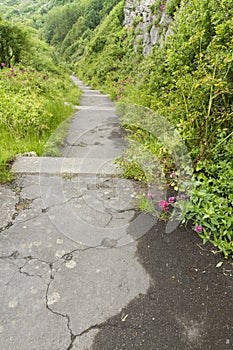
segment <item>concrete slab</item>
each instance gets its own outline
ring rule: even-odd
[[[113,315],[117,313],[122,309],[123,305],[127,305],[129,301],[141,293],[145,293],[149,287],[150,279],[148,275],[145,275],[140,263],[135,259],[136,243],[123,247],[120,249],[92,249],[82,253],[78,252],[73,254],[70,260],[60,268],[50,286],[48,295],[52,295],[56,294],[60,296],[59,300],[52,305],[53,311],[64,314],[69,314],[70,318],[70,326],[75,334],[80,334],[91,326],[105,321],[108,315]]]
[[[115,122],[108,125],[102,124],[93,128],[87,129],[75,129],[76,123],[71,121],[71,125],[74,130],[71,130],[67,136],[65,142],[65,147],[62,148],[61,151],[64,155],[63,149],[69,146],[80,145],[78,146],[84,147],[90,145],[94,147],[100,143],[104,144],[105,139],[108,143],[108,140],[118,139],[121,138],[122,147],[126,144],[122,138],[123,131],[118,128],[118,123]],[[117,145],[112,144],[116,147]]]
[[[109,125],[114,123],[119,124],[119,120],[116,114],[112,113],[111,110],[101,108],[97,109],[92,109],[87,109],[78,111],[72,119],[70,125],[70,129],[73,131],[84,130],[89,131],[94,130],[98,127]]]
[[[94,339],[97,334],[98,334],[99,330],[98,329],[94,330],[96,329],[92,330],[91,330],[87,333],[80,337],[77,337],[74,342],[73,345],[73,350],[86,350],[91,349],[93,342]]]
[[[85,94],[85,97],[108,97],[111,95],[107,94],[103,94],[99,95],[101,94],[94,92],[96,91],[88,90],[87,90]]]
[[[81,158],[69,158],[37,157],[19,157],[15,162],[12,167],[12,172],[19,174],[46,174],[55,175],[74,174],[72,175],[81,174],[102,174],[115,176],[117,173],[117,168],[114,164],[114,158],[93,158],[85,157],[85,159]]]
[[[38,350],[42,349],[61,350],[68,349],[71,340],[67,325],[63,318],[49,311],[46,306],[46,294],[47,286],[39,276],[33,276],[18,272],[5,286],[3,291],[1,288],[1,302],[0,325],[0,348],[6,350],[12,350],[33,349]]]
[[[113,107],[113,103],[111,102],[107,96],[100,95],[94,94],[96,95],[89,95],[89,97],[87,93],[87,97],[85,94],[80,100],[80,103],[85,106],[98,106]]]
[[[79,106],[74,106],[74,109],[82,110],[86,110],[101,111],[113,111],[111,112],[115,111],[115,107],[101,106],[83,106],[77,105]]]
[[[112,163],[113,169],[116,169],[116,166],[113,166],[114,160],[121,155],[124,149],[121,138],[112,140],[105,139],[100,137],[98,142],[97,140],[94,144],[89,145],[79,140],[81,142],[74,142],[78,144],[68,145],[62,149],[63,157],[70,158],[82,158],[82,168],[84,172],[85,170],[86,162],[90,163],[91,161],[93,164],[93,172],[95,168],[94,165],[96,161],[99,165],[100,169],[104,163],[108,162],[113,161]],[[108,175],[110,170],[106,170]],[[101,154],[101,159],[100,157]]]

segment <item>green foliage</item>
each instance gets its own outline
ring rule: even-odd
[[[175,12],[179,5],[180,5],[181,1],[182,0],[167,0],[165,7],[165,13],[170,16],[173,17],[174,17]]]
[[[173,17],[175,13],[176,9],[177,9],[181,2],[181,0],[156,0],[151,6],[151,10],[154,15],[161,14],[165,9],[165,13],[171,17]]]
[[[154,15],[156,15],[158,13],[159,9],[162,4],[162,0],[155,0],[153,4],[151,6],[151,10]]]
[[[121,4],[108,16],[94,32],[93,36],[86,48],[84,56],[78,63],[78,70],[81,76],[92,84],[109,92],[113,98],[128,103],[134,103],[149,107],[156,112],[154,119],[149,115],[145,117],[151,129],[158,124],[156,115],[161,115],[176,128],[188,150],[193,163],[194,175],[187,194],[190,198],[189,204],[182,207],[186,216],[184,220],[193,220],[195,225],[203,226],[202,232],[198,232],[205,242],[210,241],[227,257],[233,253],[232,240],[233,236],[232,229],[232,158],[227,150],[232,138],[232,116],[233,96],[232,92],[233,70],[232,56],[233,52],[233,1],[201,1],[196,0],[188,1],[164,1],[166,13],[174,17],[172,29],[174,35],[170,35],[162,47],[155,46],[152,54],[144,58],[136,48],[135,41],[135,34],[131,28],[122,28],[121,23],[116,21]],[[166,170],[176,170],[172,155],[172,146],[158,141],[158,137],[154,137],[133,127],[138,116],[136,112],[134,116],[124,124],[130,132],[129,148],[119,163],[124,167],[125,175],[138,179],[146,176],[141,161],[148,158],[148,151],[162,163]],[[93,50],[93,43],[98,43],[99,38],[102,38],[101,50],[97,51]],[[155,3],[157,10],[162,11],[160,6],[164,4],[160,1]],[[178,5],[180,10],[175,12]]]
[[[203,231],[199,234],[204,242],[209,241],[215,246],[227,257],[232,254],[233,246],[233,205],[232,207],[233,199],[233,139],[229,140],[225,139],[220,148],[213,156],[212,160],[210,161],[199,162],[196,167],[196,172],[193,179],[193,185],[190,191],[190,202],[186,210],[186,214],[185,221],[190,219],[194,220],[195,225],[201,225]]]
[[[140,22],[141,23],[143,21],[143,17],[141,16],[136,16],[133,21],[133,26],[136,28]]]
[[[147,213],[154,213],[155,211],[154,205],[153,201],[150,200],[145,197],[147,196],[144,196],[141,200],[139,205],[139,209],[142,211],[146,212]]]
[[[139,43],[136,39],[136,35],[133,28],[125,28],[121,26],[124,18],[124,3],[122,0],[94,31],[90,41],[87,46],[84,55],[77,63],[77,68],[79,76],[88,81],[94,86],[100,86],[103,90],[105,85],[112,98],[123,98],[127,93],[127,79],[138,65],[139,62],[142,58]],[[102,45],[100,53],[93,50],[100,37],[106,39],[104,45]],[[121,81],[125,81],[124,86],[119,85]]]
[[[72,28],[78,19],[81,14],[81,10],[77,3],[72,4],[68,4],[64,6],[60,7],[55,7],[50,10],[45,20],[44,27],[43,25],[44,37],[49,44],[56,45],[60,44],[65,38],[67,34]]]
[[[43,35],[46,41],[56,47],[57,51],[64,55],[65,58],[70,59],[70,53],[72,53],[73,58],[82,55],[87,42],[86,38],[90,36],[90,32],[96,28],[100,22],[112,9],[120,0],[81,0],[66,4],[64,6],[54,7],[49,11],[44,21],[43,28]]]
[[[0,164],[1,170],[0,179],[5,180],[7,176],[7,162],[13,158],[16,154],[24,152],[33,151],[39,155],[43,154],[47,141],[54,132],[59,124],[60,124],[68,117],[72,115],[73,111],[72,107],[63,103],[69,101],[68,90],[72,92],[71,98],[74,99],[74,88],[78,99],[80,95],[78,91],[69,80],[68,77],[51,75],[51,73],[44,73],[36,71],[4,68],[0,74],[0,131],[1,135],[0,146],[1,151],[0,156]]]
[[[66,119],[73,114],[72,104],[78,105],[79,91],[70,80],[68,76],[61,73],[63,69],[54,52],[50,47],[38,38],[38,34],[35,30],[20,23],[5,21],[0,16],[0,121],[0,181],[9,181],[12,177],[9,171],[9,162],[16,154],[30,151],[34,151],[39,155],[43,155],[46,149],[46,155],[59,155],[58,147],[62,143],[64,135],[67,129],[67,125],[63,123],[59,132],[54,133],[58,126]],[[67,73],[69,72],[69,68],[65,66]],[[7,5],[11,4],[8,0]]]
[[[17,21],[21,21],[25,24],[26,23],[31,26],[38,29],[43,23],[43,16],[49,12],[52,8],[65,5],[66,4],[74,2],[76,0],[32,0],[28,1],[14,0],[3,0],[5,1],[0,3],[0,13],[3,13],[6,20],[12,20],[14,17]]]
[[[109,76],[112,80],[116,70],[116,77],[118,74],[117,69],[119,64],[123,63],[124,58],[127,53],[128,46],[127,37],[127,33],[125,29],[122,29],[123,13],[124,2],[120,2],[112,11],[109,16],[104,19],[100,26],[98,26],[94,32],[82,58],[77,65],[81,78],[82,76],[82,71],[85,75],[85,78],[89,80],[94,86],[96,78],[98,83],[104,84],[105,79]],[[131,45],[133,50],[132,43]]]
[[[5,63],[7,67],[10,67],[11,65],[19,63],[22,60],[23,56],[27,55],[30,50],[31,44],[29,33],[26,28],[19,24],[15,25],[7,21],[0,19],[0,59],[1,63]]]

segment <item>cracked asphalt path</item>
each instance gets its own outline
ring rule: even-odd
[[[138,194],[143,191],[141,185],[118,177],[114,159],[123,151],[124,143],[114,106],[108,97],[90,89],[75,78],[72,79],[84,90],[80,108],[71,121],[61,158],[18,157],[12,169],[18,174],[17,179],[10,187],[1,187],[0,286],[1,299],[0,328],[0,348],[6,350],[42,350],[47,349],[51,350],[90,349],[95,336],[99,330],[108,325],[107,320],[121,311],[127,304],[141,293],[146,293],[150,283],[150,277],[136,257],[137,243],[130,233],[134,233],[132,224],[140,216],[136,208]],[[149,217],[141,215],[143,220],[153,223]]]
[[[212,247],[203,246],[191,229],[180,228],[167,235],[163,223],[154,221],[150,216],[141,214],[136,210],[138,197],[145,189],[138,183],[122,179],[118,174],[113,161],[122,152],[124,145],[113,103],[107,97],[91,89],[73,77],[84,93],[79,110],[73,117],[60,159],[34,158],[23,157],[17,160],[13,168],[18,175],[14,185],[1,187],[0,248],[0,349],[9,350],[123,350],[138,349],[147,350],[200,349],[227,350],[232,348],[232,264],[226,261],[219,270],[215,267],[221,258],[211,252]],[[162,195],[158,190],[158,201]]]

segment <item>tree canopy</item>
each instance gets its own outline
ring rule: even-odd
[[[1,63],[4,63],[8,68],[13,64],[19,63],[22,59],[24,55],[28,54],[31,48],[31,43],[29,31],[24,27],[19,24],[12,24],[11,22],[0,19],[0,59]]]

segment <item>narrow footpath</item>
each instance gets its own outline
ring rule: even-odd
[[[213,254],[211,246],[204,246],[191,228],[180,228],[166,235],[164,222],[157,221],[149,215],[138,212],[137,207],[138,196],[145,191],[141,184],[121,177],[113,159],[122,154],[125,144],[114,105],[109,98],[72,77],[83,93],[78,109],[71,121],[69,133],[66,138],[61,157],[18,157],[12,168],[17,175],[16,181],[10,186],[0,186],[0,349],[5,350],[164,350],[202,349],[207,350],[229,350],[233,348],[232,262],[224,262],[220,268],[216,268],[217,263],[224,258]]]

